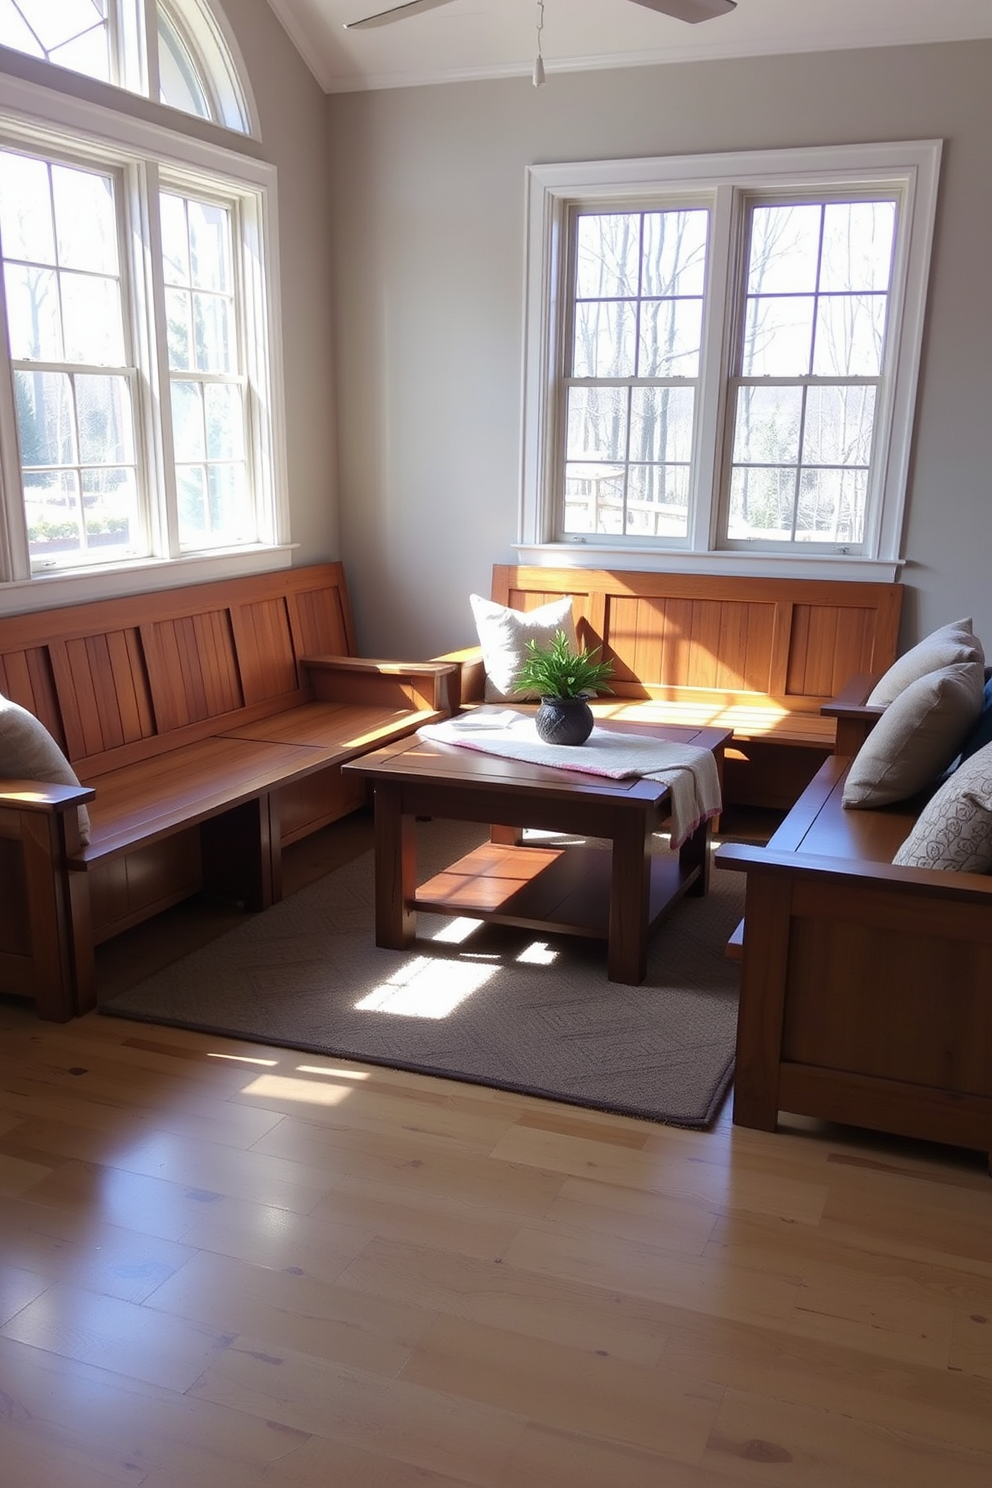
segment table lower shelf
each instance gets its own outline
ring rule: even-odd
[[[504,924],[600,939],[608,939],[612,853],[608,848],[570,846],[558,849],[534,846],[506,846],[489,842],[480,846],[417,888],[412,906],[417,910],[464,916]],[[693,883],[701,870],[684,866],[676,854],[653,856],[650,861],[649,930],[658,923]]]

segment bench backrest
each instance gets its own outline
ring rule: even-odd
[[[81,775],[88,777],[312,699],[300,662],[302,656],[354,654],[353,626],[342,565],[328,563],[0,618],[0,691],[41,718]]]
[[[903,588],[901,584],[800,579],[779,579],[498,565],[493,570],[492,599],[525,611],[570,593],[580,639],[587,645],[600,645],[616,667],[611,683],[618,697],[696,700],[777,707],[786,711],[816,713],[855,672],[883,672],[896,658]]]

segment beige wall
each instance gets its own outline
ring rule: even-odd
[[[431,654],[472,640],[468,591],[488,592],[491,564],[514,559],[519,473],[524,176],[531,163],[760,147],[939,137],[945,142],[926,341],[906,528],[907,640],[968,610],[992,654],[992,599],[987,574],[992,544],[989,443],[992,420],[992,305],[987,266],[992,226],[992,42],[980,42],[558,75],[537,91],[526,79],[332,96],[327,102],[334,216],[332,253],[342,538],[362,645],[374,654]]]
[[[330,259],[331,187],[326,164],[326,98],[265,0],[220,0],[236,37],[253,87],[261,131],[262,157],[277,166],[280,224],[281,294],[291,532],[297,564],[341,556],[337,503]]]

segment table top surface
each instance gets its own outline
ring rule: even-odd
[[[503,757],[461,745],[438,742],[411,735],[341,767],[372,779],[443,784],[458,788],[503,789],[518,792],[538,791],[556,795],[591,795],[649,802],[660,800],[669,789],[663,782],[635,776],[618,779]],[[612,720],[597,720],[597,728],[717,751],[733,736],[730,730],[712,727],[692,727]],[[478,712],[505,712],[505,705],[484,705]],[[582,746],[572,746],[566,752],[580,754]]]

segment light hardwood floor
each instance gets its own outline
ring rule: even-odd
[[[0,1006],[0,1477],[2,1488],[681,1488],[771,1484],[794,1488],[989,1488],[992,1483],[992,1186],[981,1156],[794,1121],[774,1136],[733,1129],[728,1107],[715,1130],[701,1135],[451,1082],[96,1016],[55,1027],[8,1000]],[[191,905],[107,948],[100,961],[105,995],[237,919]],[[358,820],[300,846],[291,866],[298,885],[365,843],[368,824]]]

